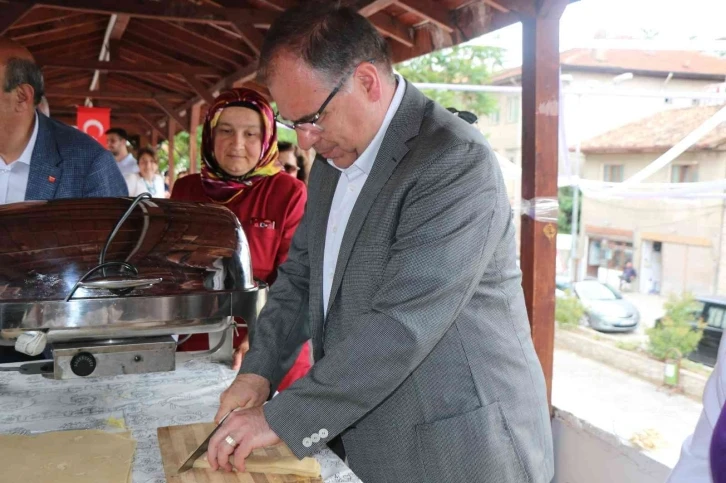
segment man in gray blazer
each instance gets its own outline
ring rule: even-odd
[[[251,332],[251,348],[233,385],[223,394],[217,419],[238,406],[210,442],[209,457],[212,466],[230,469],[229,455],[240,470],[251,449],[284,441],[298,457],[310,456],[340,434],[352,470],[366,483],[493,483],[550,482],[553,476],[553,448],[544,377],[532,343],[515,251],[515,230],[503,179],[492,151],[479,131],[427,98],[392,70],[384,38],[356,11],[315,5],[298,7],[283,14],[270,29],[261,56],[261,74],[279,107],[279,120],[296,129],[302,149],[313,148],[328,161],[316,160],[311,173],[307,210],[257,324]],[[313,342],[315,363],[309,374],[265,404],[294,359],[297,346],[310,337]]]

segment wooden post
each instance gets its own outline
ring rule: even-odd
[[[139,137],[139,149],[144,148],[145,148],[150,145],[150,137],[145,134],[141,134]]]
[[[175,178],[175,160],[174,162],[175,154],[174,142],[175,130],[175,122],[173,118],[169,117],[167,123],[168,131],[168,135],[167,139],[168,143],[168,162],[169,184],[169,192],[171,193],[173,186]]]
[[[151,147],[155,152],[158,148],[159,139],[158,138],[158,133],[155,129],[151,129]]]
[[[543,0],[537,16],[523,16],[522,119],[522,201],[545,197],[557,198],[558,154],[559,73],[559,20],[567,3],[559,0]],[[535,348],[543,368],[547,384],[548,401],[551,403],[555,322],[554,317],[555,303],[556,223],[537,222],[523,213],[521,223],[521,267],[523,275],[523,287]]]
[[[201,104],[195,104],[191,109],[189,139],[189,151],[190,165],[189,174],[197,173],[199,150],[197,140],[197,135],[196,135],[200,121]]]

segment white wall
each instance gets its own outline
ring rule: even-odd
[[[555,459],[555,477],[552,483],[663,483],[669,474],[670,469],[635,449],[618,441],[616,437],[596,428],[566,412],[555,410],[555,416],[552,422],[553,428]]]
[[[590,95],[581,97],[579,108],[576,95],[566,95],[564,101],[564,122],[568,145],[574,145],[579,134],[581,140],[585,140],[631,122],[638,120],[667,109],[689,107],[693,106],[692,99],[672,99],[671,103],[666,103],[663,98]],[[621,90],[645,90],[653,92],[662,92],[665,96],[669,93],[688,91],[704,91],[707,86],[713,84],[713,81],[673,79],[664,85],[666,77],[636,76],[632,79],[615,85],[612,81],[614,75],[579,71],[562,71],[573,76],[570,88],[581,89],[595,88]]]
[[[569,146],[574,146],[578,138],[582,141],[634,121],[638,120],[667,109],[693,106],[692,99],[673,99],[671,103],[665,103],[663,98],[589,95],[581,97],[578,105],[577,96],[569,94],[564,97],[563,114],[566,141]],[[667,93],[689,91],[704,91],[713,81],[674,79],[665,84],[666,76],[636,76],[631,80],[614,85],[612,81],[615,75],[563,69],[563,73],[573,76],[568,88],[578,89],[599,88],[622,90],[644,90]],[[498,100],[499,118],[496,122],[486,116],[480,116],[478,124],[481,130],[487,137],[493,148],[511,159],[516,164],[521,165],[521,105],[519,112],[519,120],[516,122],[508,117],[510,98],[521,103],[520,94],[489,94]]]

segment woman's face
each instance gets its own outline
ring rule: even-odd
[[[298,170],[297,161],[293,151],[287,151],[279,153],[278,162],[282,170],[293,177],[297,177]]]
[[[251,109],[243,107],[229,107],[224,109],[214,130],[214,155],[220,167],[227,173],[233,176],[242,176],[248,173],[256,166],[260,159],[262,147],[262,119],[259,113]]]
[[[138,161],[140,173],[142,177],[150,181],[158,171],[158,165],[152,156],[148,154],[143,154]]]

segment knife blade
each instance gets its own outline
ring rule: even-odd
[[[196,450],[194,450],[191,454],[178,470],[178,475],[192,468],[194,463],[208,448],[209,442],[214,435],[217,431],[223,424],[227,418],[231,413],[242,408],[237,408],[227,413],[220,422],[211,432],[207,437]]]

